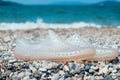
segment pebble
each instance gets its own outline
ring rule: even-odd
[[[47,69],[43,68],[39,68],[38,72],[39,71],[47,71]]]
[[[63,77],[61,77],[57,80],[65,80],[65,78]]]
[[[18,80],[20,79],[16,76],[17,77],[13,77],[12,80]]]
[[[108,72],[108,65],[106,65],[106,66],[102,68],[99,70],[99,74],[106,73]]]
[[[51,79],[52,80],[58,80],[59,78],[59,74],[54,74]]]
[[[29,67],[32,71],[34,73],[37,71],[31,64]]]
[[[29,65],[25,63],[23,63],[20,67],[23,69],[28,69],[29,67]]]
[[[86,66],[84,67],[87,72],[91,69],[91,67],[88,63],[88,65],[84,65]]]
[[[73,80],[71,79],[73,78],[69,77],[64,80]]]
[[[30,76],[26,76],[22,79],[25,80],[30,80],[29,77]]]
[[[59,73],[59,75],[63,76],[65,73],[63,70],[60,70]]]
[[[66,78],[71,77],[71,76],[67,71],[64,76]]]
[[[11,70],[15,69],[15,66],[14,65],[11,65],[7,66],[8,71],[9,70]]]
[[[9,63],[13,63],[16,62],[16,59],[13,59],[9,60]]]
[[[108,75],[104,77],[104,80],[115,80],[109,75]]]
[[[11,41],[10,37],[8,36],[4,38],[5,43],[6,42]]]
[[[64,71],[69,71],[69,68],[66,64],[64,67]]]
[[[114,70],[112,69],[114,68],[110,67],[107,69],[111,72]]]
[[[59,63],[61,64],[58,64],[57,68],[59,69],[63,69],[64,65],[63,67],[63,64]]]
[[[116,73],[118,71],[116,70],[112,70],[112,73]]]
[[[38,73],[34,73],[33,76],[34,78],[39,79],[40,78],[42,74],[41,74],[37,72]]]
[[[20,72],[17,76],[17,77],[22,78],[23,78],[24,74],[25,76],[24,72]]]
[[[91,70],[90,68],[89,73],[93,75],[95,72],[92,68]]]

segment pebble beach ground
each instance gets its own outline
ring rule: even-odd
[[[0,80],[120,80],[120,57],[119,55],[116,59],[109,61],[88,61],[74,62],[76,61],[66,62],[62,63],[58,62],[44,61],[46,60],[41,61],[37,60],[31,61],[26,61],[18,60],[14,58],[14,48],[16,45],[15,41],[16,37],[20,36],[22,38],[27,39],[31,41],[36,41],[40,39],[40,38],[44,38],[45,35],[47,35],[47,30],[49,29],[36,29],[32,30],[22,30],[12,31],[8,30],[4,31],[0,31]],[[52,29],[62,37],[65,38],[70,36],[68,35],[76,34],[76,33],[84,37],[89,41],[95,46],[100,47],[110,47],[118,49],[120,54],[120,28],[94,28],[84,27],[86,28],[72,29]]]

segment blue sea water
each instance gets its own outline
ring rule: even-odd
[[[26,27],[27,28],[31,28],[30,26],[32,26],[32,28],[40,27],[59,27],[82,27],[92,25],[90,26],[95,26],[99,25],[100,26],[105,26],[103,25],[110,27],[108,26],[118,27],[120,24],[120,6],[86,6],[52,6],[47,5],[45,6],[26,6],[16,5],[12,6],[10,5],[7,6],[3,5],[5,6],[0,6],[0,29],[8,29],[16,27],[16,26],[19,27],[18,29]],[[17,26],[19,25],[23,27],[21,27]]]

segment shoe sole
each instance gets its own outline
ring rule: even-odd
[[[24,60],[24,61],[33,60],[31,61],[35,60],[43,60],[50,61],[59,62],[63,62],[76,61],[86,60],[87,59],[94,56],[96,54],[94,53],[85,54],[81,55],[77,55],[68,57],[54,58],[44,58],[42,59],[42,58],[38,56],[39,57],[30,56],[26,56],[16,53],[14,53],[14,57],[17,59]]]
[[[110,52],[97,52],[96,50],[96,55],[95,55],[92,57],[87,59],[87,60],[92,61],[109,61],[115,59],[117,56],[118,58],[118,51],[116,50],[114,50]],[[107,55],[106,56],[106,54],[107,54]]]

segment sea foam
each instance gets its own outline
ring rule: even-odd
[[[23,23],[24,22],[18,23],[8,23],[4,22],[0,23],[0,30],[26,30],[38,28],[45,28],[43,29],[48,28],[74,28],[89,27],[95,27],[99,28],[103,26],[106,26],[104,25],[98,25],[93,23],[79,22],[75,22],[67,24],[68,23],[47,23],[43,22],[43,20],[42,19],[38,19],[36,22],[32,22],[28,21]]]

